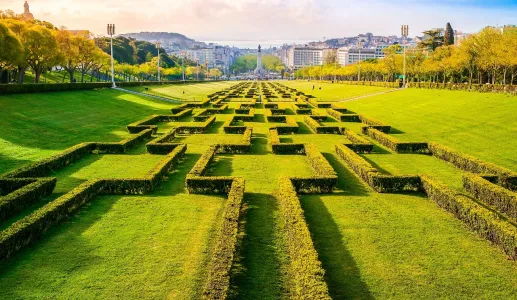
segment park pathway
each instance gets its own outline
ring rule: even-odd
[[[154,95],[149,94],[135,91],[118,87],[114,88],[112,88],[119,91],[137,95],[141,96],[148,97],[156,99],[165,101],[171,103],[183,103],[182,101]]]
[[[393,89],[376,93],[369,94],[365,95],[358,96],[345,99],[336,101],[341,103],[344,102],[356,101],[355,100],[366,98],[380,95],[394,92],[404,90],[404,88],[399,88],[397,89]]]

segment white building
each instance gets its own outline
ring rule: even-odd
[[[353,64],[363,60],[372,59],[376,58],[377,49],[355,48],[339,48],[337,55],[338,63],[343,66]]]
[[[194,61],[196,61],[203,65],[208,65],[209,68],[215,68],[216,61],[215,60],[215,52],[213,48],[201,48],[197,49],[188,49],[185,54],[187,59]]]
[[[323,49],[319,48],[309,47],[293,47],[289,50],[288,61],[288,67],[292,69],[298,69],[309,66],[323,65]]]

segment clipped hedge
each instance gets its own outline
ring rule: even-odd
[[[265,103],[264,106],[265,109],[278,109],[279,106],[278,103]]]
[[[420,82],[411,82],[407,84],[408,89],[409,88],[434,89],[460,90],[468,91],[483,92],[508,93],[513,94],[517,94],[517,85],[508,85],[494,84],[496,85],[488,84],[473,84],[469,89],[469,85],[466,83],[442,83]]]
[[[371,153],[373,150],[373,144],[369,141],[366,139],[360,136],[351,130],[348,129],[343,127],[339,132],[354,144],[345,144],[345,145],[353,150],[358,153],[366,153],[364,152]]]
[[[5,174],[4,177],[11,178],[28,178],[43,177],[48,175],[53,171],[61,169],[91,153],[95,149],[96,145],[95,143],[82,143],[67,149],[56,155],[25,166]]]
[[[397,139],[376,129],[367,127],[363,127],[363,132],[372,138],[393,151],[400,153],[423,153],[425,154],[430,153],[429,148],[427,142],[401,142]]]
[[[481,177],[473,174],[463,174],[463,185],[466,191],[470,193],[479,201],[496,209],[514,220],[517,220],[517,193],[512,192]]]
[[[119,154],[126,153],[130,149],[134,147],[135,145],[152,137],[153,131],[152,129],[146,129],[120,142],[114,143],[95,143],[95,151],[98,151],[100,153]]]
[[[343,122],[348,122],[361,123],[361,119],[360,115],[356,114],[342,114],[340,117],[340,121]]]
[[[490,163],[484,162],[477,158],[467,154],[462,153],[453,149],[434,142],[429,142],[429,150],[431,151],[432,155],[443,160],[450,162],[460,169],[474,173],[483,174],[493,174],[498,176],[498,184],[513,191],[517,191],[517,173],[509,169]]]
[[[182,144],[180,143],[172,143],[175,137],[176,132],[176,128],[173,128],[172,130],[156,139],[146,144],[146,148],[148,153],[153,154],[168,154],[178,146]]]
[[[362,123],[366,124],[369,127],[376,129],[386,134],[390,132],[391,128],[392,127],[382,122],[372,118],[364,116],[365,115],[359,115],[359,117]]]
[[[306,155],[311,165],[314,169],[318,175],[327,176],[335,176],[336,173],[330,164],[314,144],[305,144],[304,147],[305,151],[305,155]]]
[[[441,207],[452,214],[481,236],[499,246],[507,255],[513,259],[517,259],[517,228],[509,223],[505,221],[496,214],[476,203],[467,197],[457,194],[446,186],[424,175],[422,176],[423,188],[429,198],[437,203]]]
[[[318,118],[319,116],[307,116],[303,118],[305,122],[315,133],[320,134],[339,134],[340,130],[341,129],[337,126],[325,126],[320,124],[315,118]]]
[[[138,133],[144,130],[148,129],[152,129],[154,133],[156,132],[158,128],[155,124],[161,120],[163,116],[157,115],[152,115],[142,120],[127,125],[127,129],[129,133],[133,134]]]
[[[203,122],[198,122],[202,124],[196,125],[183,125],[176,128],[176,132],[180,134],[184,134],[201,133],[205,132],[216,120],[216,116],[212,116],[207,119],[207,120]]]
[[[324,279],[324,270],[319,260],[317,251],[315,250],[309,230],[295,189],[290,179],[284,177],[279,180],[280,187],[277,196],[279,207],[283,216],[283,234],[289,258],[287,269],[289,279],[287,288],[288,298],[297,299],[331,299],[328,293],[328,288]]]
[[[12,191],[7,192],[7,189],[3,189],[4,193],[1,194],[0,199],[0,222],[1,222],[13,216],[34,203],[51,194],[55,187],[56,183],[56,178],[25,178],[21,179],[17,178],[0,178],[0,186],[14,187]]]
[[[308,101],[316,108],[330,108],[332,107],[332,103],[326,102],[319,102],[313,98],[312,99]]]
[[[208,269],[208,279],[205,285],[203,295],[203,299],[226,299],[230,285],[230,271],[233,264],[236,248],[240,215],[245,189],[245,179],[238,177],[233,180],[224,209],[223,222],[222,226],[217,235],[215,246],[211,256],[211,260]]]
[[[32,93],[59,92],[63,91],[86,90],[90,90],[104,88],[109,88],[113,85],[110,83],[72,83],[50,84],[0,84],[0,95],[9,94]]]
[[[228,194],[231,188],[231,186],[235,177],[227,176],[213,176],[209,177],[197,176],[188,174],[186,178],[186,185],[187,191],[191,194]]]
[[[185,109],[179,112],[172,114],[174,115],[169,116],[169,120],[167,121],[178,121],[183,118],[187,116],[192,115],[193,111],[193,109],[188,108],[190,109]],[[195,121],[195,116],[194,119]]]
[[[0,233],[0,260],[6,259],[14,252],[32,243],[38,239],[52,227],[75,212],[82,206],[98,195],[104,184],[102,180],[97,179],[90,180],[78,186],[68,193],[51,202],[29,215],[14,223],[8,228]]]
[[[378,170],[347,146],[338,143],[335,147],[336,153],[351,167],[354,172],[376,191],[380,193],[416,192],[422,191],[422,186],[420,176],[414,175],[397,176],[380,174]]]
[[[305,152],[305,145],[303,144],[281,143],[278,132],[278,128],[271,128],[269,132],[270,132],[270,137],[272,149],[272,152],[276,154],[304,154]]]
[[[242,141],[241,143],[229,144],[217,144],[216,147],[216,153],[235,154],[243,154],[248,153],[250,152],[252,133],[252,127],[248,127],[244,132],[243,136]]]

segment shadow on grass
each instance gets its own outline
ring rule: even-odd
[[[313,132],[308,128],[304,122],[297,122],[298,126],[299,126],[299,130],[298,130],[297,134],[313,134]]]
[[[393,127],[391,127],[390,132],[390,134],[403,134],[406,133],[402,131]]]
[[[325,280],[328,286],[330,296],[334,299],[374,299],[369,290],[368,287],[361,277],[360,271],[353,257],[347,250],[346,245],[343,241],[344,238],[339,227],[335,222],[332,216],[318,194],[309,196],[302,196],[300,201],[314,242],[315,247],[322,265],[325,270]]]
[[[182,159],[178,163],[174,169],[169,173],[167,180],[161,182],[152,195],[148,195],[147,197],[154,197],[166,195],[172,195],[180,194],[185,192],[185,180],[187,175],[198,160],[201,156],[201,154],[193,153],[186,153]]]
[[[379,165],[375,162],[368,158],[367,155],[363,155],[361,154],[362,157],[375,168],[380,172],[383,174],[385,174],[390,175],[391,173],[386,170]]]
[[[275,215],[278,210],[276,199],[272,195],[255,193],[246,193],[244,199],[244,211],[245,215],[241,223],[241,238],[239,242],[236,257],[231,276],[231,290],[229,299],[282,299],[283,287],[282,273],[280,270],[281,260],[278,254],[278,237],[276,232],[275,219]]]
[[[323,155],[331,165],[337,174],[338,180],[336,187],[339,191],[333,194],[337,194],[347,196],[368,196],[368,191],[364,184],[345,166],[346,163],[338,158],[335,154],[331,153],[322,153]]]
[[[266,122],[266,116],[265,118],[264,114],[255,114],[253,122],[267,123]]]
[[[205,133],[210,134],[215,134],[219,133],[220,129],[224,125],[224,121],[215,121],[208,129]]]
[[[287,115],[296,115],[296,114],[291,108],[287,107],[285,113]]]
[[[251,146],[250,153],[255,154],[264,155],[269,153],[270,152],[268,146],[268,139],[267,134],[258,133],[254,133],[252,137],[252,141]]]
[[[291,138],[287,138],[282,136],[281,138],[280,136],[280,142],[283,143],[293,143],[293,139]]]

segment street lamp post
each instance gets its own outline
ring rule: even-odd
[[[160,52],[161,44],[160,42],[156,42],[156,46],[158,55],[157,72],[158,76],[158,82],[162,81],[161,80],[160,73]]]
[[[363,43],[361,42],[359,42],[358,45],[359,60],[358,69],[358,81],[360,81],[361,75],[361,48],[363,47]]]
[[[407,25],[402,25],[401,32],[402,37],[404,38],[403,55],[403,87],[405,88],[407,83],[406,78],[406,45],[408,34],[409,26]]]
[[[197,81],[199,81],[199,70],[200,72],[199,67],[199,58],[196,59],[197,66],[196,70],[197,76]]]
[[[115,24],[108,24],[107,27],[107,34],[110,35],[111,47],[111,68],[112,86],[114,88],[116,88],[115,80],[114,75],[114,67],[113,48],[113,35],[115,35]]]
[[[185,56],[185,52],[183,52],[182,61],[182,77],[184,83],[185,81],[185,69],[184,64]]]

